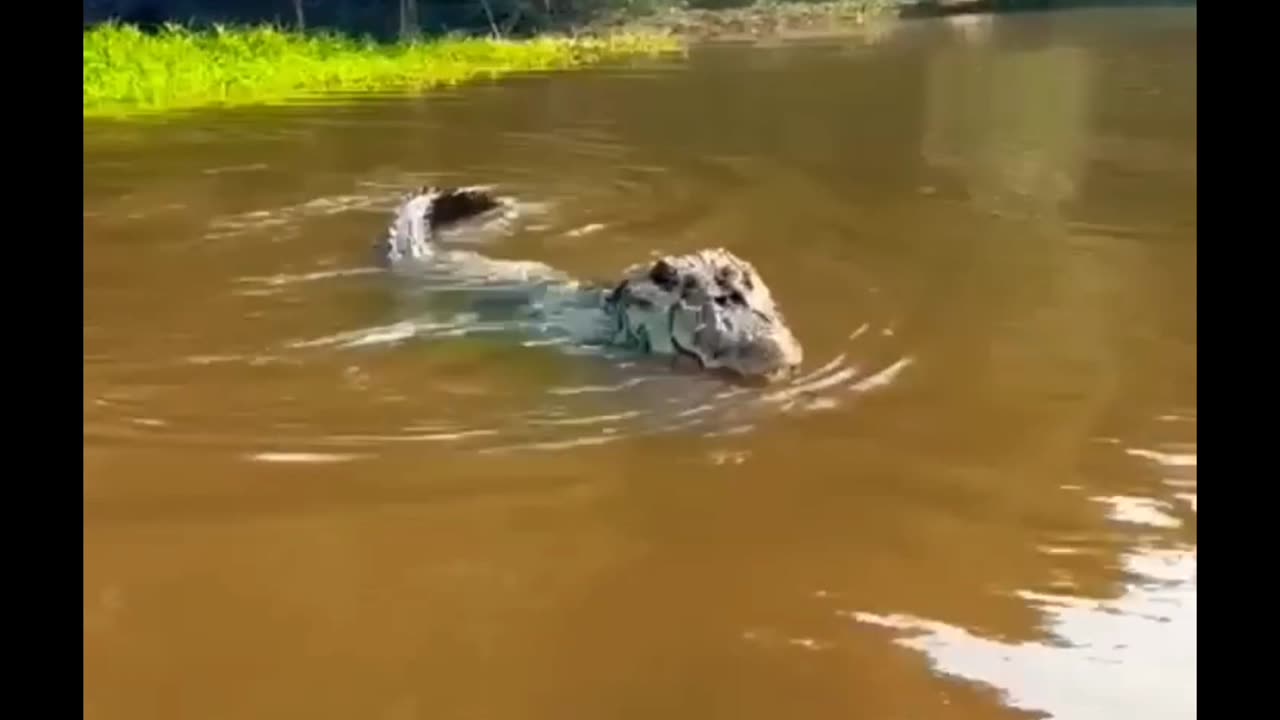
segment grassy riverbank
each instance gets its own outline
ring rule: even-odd
[[[268,102],[330,91],[391,90],[455,85],[473,79],[522,72],[567,69],[616,59],[678,51],[682,45],[676,38],[661,32],[623,32],[587,38],[542,38],[530,40],[438,39],[415,43],[381,44],[334,35],[303,35],[269,27],[236,28],[197,32],[175,27],[150,36],[128,26],[103,25],[84,32],[84,113],[85,117],[194,108],[204,106]]]
[[[381,43],[328,33],[297,33],[270,26],[222,28],[201,32],[175,26],[150,35],[126,25],[103,24],[83,32],[83,111],[85,117],[134,114],[224,105],[274,102],[333,92],[413,90],[456,85],[470,80],[524,72],[568,69],[628,58],[678,52],[690,42],[859,29],[868,21],[892,18],[905,0],[763,0],[717,9],[687,9],[680,0],[656,0],[643,11],[635,9],[604,14],[578,27],[577,37],[548,36],[532,39],[438,38],[412,43]]]

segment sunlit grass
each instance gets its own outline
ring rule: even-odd
[[[511,73],[565,69],[639,55],[652,55],[679,50],[679,41],[663,34],[631,33],[599,38],[542,38],[529,40],[441,39],[413,43],[383,44],[331,34],[299,34],[272,27],[216,28],[205,33],[174,26],[149,36],[130,26],[106,24],[84,32],[84,116],[109,115],[282,100],[319,92],[410,89],[455,85],[479,77],[494,77]]]

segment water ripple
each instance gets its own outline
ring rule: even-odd
[[[276,208],[251,211],[214,218],[209,224],[209,230],[204,234],[204,239],[224,239],[264,230],[286,226],[306,218],[338,214],[356,210],[373,212],[389,210],[388,198],[382,195],[362,194],[344,194],[332,196],[315,198],[303,202]]]
[[[787,383],[762,389],[724,383],[724,378],[673,371],[664,361],[576,341],[592,335],[594,311],[580,318],[571,307],[549,319],[527,312],[533,292],[550,292],[573,279],[539,262],[494,259],[465,250],[447,249],[408,282],[390,276],[394,320],[285,339],[270,352],[217,349],[186,355],[185,365],[213,369],[259,356],[295,366],[326,366],[346,351],[362,351],[394,363],[395,354],[420,343],[456,342],[479,336],[507,336],[512,348],[534,354],[548,351],[569,359],[581,381],[550,385],[524,407],[485,406],[454,416],[448,408],[429,421],[444,426],[430,431],[384,431],[374,418],[347,431],[294,438],[314,447],[295,452],[325,454],[327,446],[347,447],[447,442],[478,450],[559,450],[603,444],[641,435],[691,433],[706,439],[755,433],[772,415],[830,411],[848,401],[848,396],[890,386],[915,360],[904,354],[883,363],[864,351],[892,336],[890,326],[866,321],[847,335],[847,346]],[[400,172],[393,183],[383,171],[378,178],[362,180],[351,190],[291,204],[218,217],[209,223],[206,238],[238,236],[265,230],[299,236],[304,220],[352,212],[387,212],[398,202],[406,185],[442,182],[441,174]],[[365,264],[336,267],[343,259],[333,256],[307,271],[245,274],[234,277],[229,295],[304,297],[385,271]],[[413,404],[413,393],[398,386],[387,386],[367,367],[357,384],[344,374],[337,383],[348,392],[361,394],[371,410],[396,402]],[[703,163],[734,182],[746,182],[754,170],[753,159],[715,156]],[[618,218],[609,216],[584,222],[578,217],[550,235],[573,236],[616,231]],[[217,445],[228,439],[189,435],[173,428],[154,428],[148,440]],[[501,219],[498,229],[511,231],[514,220],[546,212],[553,204],[511,200],[517,210]],[[308,398],[279,399],[277,419],[289,424],[308,411]],[[607,132],[588,128],[574,145],[610,151]],[[123,440],[137,434],[107,429],[95,422],[94,431]],[[478,242],[478,234],[445,238],[445,242]],[[255,440],[251,445],[292,439],[286,436]],[[501,379],[485,395],[498,398]],[[457,311],[456,294],[464,298],[465,311]],[[436,383],[436,390],[453,393],[446,382]],[[505,282],[514,274],[523,276],[523,282]]]
[[[308,452],[259,452],[247,456],[251,461],[272,463],[305,463],[309,464],[350,462],[363,456],[351,454],[320,453]]]

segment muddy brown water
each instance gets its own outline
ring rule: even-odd
[[[440,94],[209,113],[168,120],[85,124],[84,586],[85,717],[100,718],[1013,718],[1195,717],[1196,493],[1196,25],[1194,9],[1084,12],[904,24],[870,37],[697,47],[687,60],[504,81]],[[552,345],[445,284],[397,285],[371,269],[369,252],[400,189],[433,180],[495,183],[525,204],[521,222],[482,245],[493,256],[541,260],[583,277],[603,277],[653,253],[722,244],[753,260],[772,288],[806,350],[804,375],[786,386],[747,390],[638,360]]]

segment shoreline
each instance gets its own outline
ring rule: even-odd
[[[606,33],[612,31],[667,34],[687,45],[704,42],[779,40],[827,35],[845,35],[866,32],[872,27],[899,21],[901,11],[913,4],[910,0],[819,0],[815,1],[757,0],[749,5],[718,9],[671,8],[635,17],[616,16],[603,18],[588,25],[588,32]]]
[[[786,2],[764,0],[742,7],[711,10],[669,9],[646,14],[604,17],[564,33],[548,33],[520,39],[437,37],[410,43],[381,44],[334,34],[300,33],[264,26],[196,31],[173,26],[151,35],[131,26],[101,25],[84,32],[84,119],[148,116],[247,105],[264,105],[370,91],[418,92],[532,72],[563,71],[621,61],[683,54],[691,45],[711,41],[778,39],[866,31],[870,25],[895,20],[904,0],[836,0],[829,2]]]

